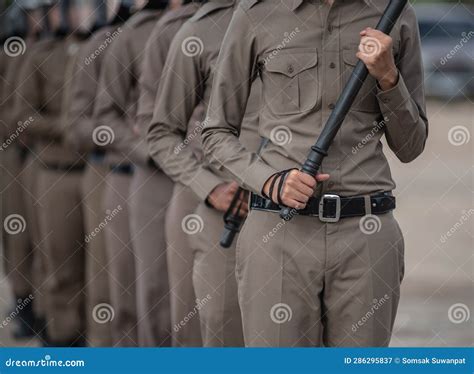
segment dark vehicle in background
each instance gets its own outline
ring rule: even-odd
[[[427,95],[446,99],[462,99],[468,97],[474,97],[474,6],[460,3],[437,3],[435,4],[421,4],[415,6],[419,24],[422,43],[422,51],[425,70],[425,86]]]

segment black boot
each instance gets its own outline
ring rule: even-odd
[[[15,315],[14,323],[15,321],[15,326],[13,330],[13,337],[16,339],[22,339],[31,338],[36,335],[35,330],[35,325],[36,321],[35,316],[33,310],[33,300],[29,297],[24,298],[19,298],[13,312],[11,313]]]

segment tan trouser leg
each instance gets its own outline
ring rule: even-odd
[[[186,188],[179,184],[175,184],[171,201],[166,217],[166,223],[167,253],[170,289],[172,332],[172,344],[176,347],[197,347],[202,345],[199,317],[196,310],[196,299],[192,279],[194,256],[189,241],[189,237],[182,229],[183,222],[186,217],[194,213],[199,200],[190,189]]]
[[[2,151],[1,159],[0,172],[2,182],[0,188],[1,204],[0,208],[5,247],[5,270],[12,286],[13,292],[16,298],[25,297],[32,293],[32,267],[33,257],[31,251],[32,248],[29,237],[29,225],[27,221],[26,208],[24,200],[24,187],[20,179],[22,168],[21,158],[19,149],[12,145]],[[8,231],[4,228],[8,227]]]
[[[80,195],[80,187],[81,173],[77,172],[67,173],[42,169],[38,173],[38,194],[41,204],[39,211],[40,229],[44,242],[44,248],[47,255],[46,267],[47,271],[46,287],[47,293],[47,308],[46,313],[49,338],[54,342],[68,342],[84,335],[84,237]]]
[[[135,284],[136,280],[135,271],[135,258],[130,237],[128,200],[131,176],[117,173],[109,173],[106,178],[106,183],[104,199],[105,216],[112,217],[104,227],[109,274],[109,285],[111,305],[115,315],[111,322],[113,345],[125,347],[137,346],[138,342],[137,333],[136,295]]]
[[[43,238],[40,232],[39,219],[39,214],[42,208],[39,200],[38,189],[38,173],[41,167],[40,163],[36,160],[34,155],[30,154],[25,161],[21,175],[21,182],[24,187],[24,198],[26,217],[30,239],[32,243],[32,272],[33,270],[32,280],[34,300],[34,310],[36,315],[40,317],[45,317],[46,313],[47,295],[45,291],[46,271],[46,254],[44,248]]]
[[[204,203],[200,203],[195,213],[203,220],[202,232],[197,232],[191,239],[191,244],[195,254],[193,280],[196,295],[200,303],[199,311],[203,341],[203,345],[207,347],[234,347],[243,346],[242,320],[238,302],[237,285],[235,275],[235,240],[231,248],[225,249],[218,244],[224,228],[223,213],[208,208]]]
[[[359,218],[342,219],[338,224],[323,224],[317,218],[297,216],[290,222],[285,222],[275,213],[252,211],[249,216],[239,237],[237,248],[237,274],[240,304],[242,310],[245,342],[247,346],[291,347],[303,346],[342,345],[366,346],[387,344],[397,305],[402,260],[400,254],[401,234],[391,213],[380,217],[381,231],[373,235],[367,235],[359,230]],[[352,333],[352,325],[371,310],[373,300],[383,298],[386,293],[389,297],[377,311],[370,323]]]
[[[86,272],[86,303],[87,337],[88,345],[92,347],[106,347],[112,345],[111,331],[109,323],[102,323],[100,319],[94,318],[94,308],[99,308],[102,303],[110,304],[109,289],[109,284],[104,232],[100,228],[104,221],[105,217],[103,207],[103,200],[105,185],[106,167],[99,164],[93,163],[87,167],[83,176],[81,185],[85,232],[86,238],[86,256],[85,260]]]
[[[171,346],[171,328],[168,273],[167,266],[165,231],[165,215],[173,192],[173,183],[163,172],[147,168],[137,167],[132,181],[130,191],[130,228],[136,261],[137,287],[137,303],[138,337],[140,346]]]

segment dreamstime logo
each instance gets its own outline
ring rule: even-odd
[[[461,38],[460,40],[446,56],[442,57],[440,61],[441,65],[445,65],[452,58],[463,48],[465,44],[467,44],[474,35],[474,31],[470,30],[468,33],[464,32],[461,33]]]
[[[271,141],[275,144],[282,146],[289,144],[292,140],[292,133],[290,129],[287,127],[282,125],[276,127],[271,131],[270,136]]]
[[[94,321],[99,324],[105,324],[114,320],[115,314],[114,308],[109,304],[105,303],[100,303],[102,304],[98,304],[93,308],[92,315]]]
[[[283,303],[278,303],[273,306],[270,311],[270,317],[273,322],[277,324],[282,324],[287,322],[291,320],[292,318],[292,311],[291,307],[287,304]]]
[[[7,233],[11,235],[15,235],[24,232],[26,229],[26,221],[23,216],[22,216],[18,214],[12,214],[8,216],[7,216],[4,221],[4,228]]]
[[[197,37],[187,37],[182,43],[181,48],[183,53],[188,57],[194,57],[202,54],[202,53],[204,49],[204,45],[201,39]]]
[[[470,134],[469,129],[463,126],[454,126],[449,130],[448,135],[448,139],[451,144],[455,146],[461,146],[466,144],[469,143],[470,139]]]
[[[24,40],[22,38],[14,36],[7,39],[4,44],[4,48],[5,54],[9,56],[10,57],[17,57],[24,54],[26,50],[26,44]]]
[[[202,218],[198,215],[196,214],[192,214],[185,217],[184,218],[181,225],[184,232],[189,235],[193,235],[202,232],[204,227],[204,223]]]
[[[367,323],[384,304],[390,299],[389,295],[385,294],[383,298],[379,299],[374,299],[372,302],[371,308],[369,309],[365,315],[360,318],[357,322],[352,325],[352,332],[356,332]]]
[[[110,127],[105,125],[101,125],[94,129],[92,137],[93,137],[93,141],[96,145],[100,146],[104,146],[109,145],[113,143],[115,139],[115,135],[113,129]]]
[[[105,38],[104,40],[95,51],[88,56],[86,57],[84,61],[85,65],[90,65],[101,53],[105,51],[108,47],[122,31],[123,30],[119,27],[114,31],[112,33],[108,32],[105,34]]]
[[[17,128],[14,133],[12,133],[8,138],[7,137],[1,145],[0,143],[0,151],[3,151],[7,149],[7,147],[14,143],[17,138],[27,129],[30,124],[34,122],[34,118],[30,116],[27,120],[17,122],[18,127]]]
[[[373,56],[377,54],[381,51],[382,47],[381,43],[378,39],[371,37],[365,37],[359,47],[359,51],[364,54],[368,56]]]
[[[361,218],[359,222],[359,227],[362,233],[363,233],[367,235],[371,235],[377,232],[380,232],[382,225],[380,218],[375,215],[373,215],[369,214]]]
[[[446,243],[448,239],[452,237],[464,224],[465,223],[474,215],[474,208],[473,210],[472,208],[467,211],[462,211],[462,215],[458,221],[446,232],[446,234],[441,235],[440,240],[442,243]]]
[[[460,303],[458,303],[451,306],[448,311],[448,317],[451,322],[455,324],[460,324],[469,320],[470,318],[470,310],[467,305]]]

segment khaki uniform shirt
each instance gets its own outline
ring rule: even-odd
[[[146,132],[152,119],[156,95],[171,42],[180,28],[188,19],[194,15],[199,8],[201,4],[197,3],[189,3],[174,10],[168,11],[155,26],[146,45],[142,68],[142,73],[139,80],[140,97],[137,112],[137,130],[139,131],[141,138],[138,151],[148,157],[148,147],[145,141]]]
[[[227,32],[220,55],[209,111],[209,118],[203,133],[204,148],[208,156],[217,159],[248,188],[259,194],[268,178],[278,171],[301,166],[329,116],[357,61],[356,54],[360,40],[359,32],[368,26],[375,27],[389,1],[385,0],[335,1],[332,7],[321,1],[290,0],[272,1],[245,0],[241,3]],[[413,8],[408,5],[392,33],[395,61],[400,73],[398,85],[382,93],[374,78],[369,76],[329,151],[329,156],[324,160],[321,171],[332,175],[329,181],[323,184],[323,191],[336,193],[343,196],[361,195],[391,190],[395,187],[380,139],[385,134],[390,147],[403,162],[410,162],[423,151],[428,129],[423,88],[423,77],[418,28]],[[237,137],[250,89],[250,82],[259,73],[263,82],[263,106],[260,114],[259,133],[271,140],[260,160],[244,148]]]
[[[10,94],[9,85],[6,76],[6,72],[8,64],[8,56],[4,52],[0,50],[0,141],[4,142],[3,141],[8,135],[8,128],[6,116],[7,116],[5,101],[6,96]]]
[[[207,3],[181,28],[172,43],[159,88],[154,114],[148,133],[148,140],[151,154],[154,159],[172,179],[190,187],[203,201],[217,185],[229,180],[228,177],[211,169],[208,164],[203,162],[201,148],[198,152],[187,145],[193,139],[199,139],[203,124],[199,121],[196,125],[188,120],[197,106],[208,104],[215,71],[215,66],[224,35],[232,17],[235,1],[231,0],[215,0]],[[259,108],[258,97],[254,97],[248,117],[255,118]],[[258,147],[259,138],[254,131],[249,138],[254,140],[253,151]],[[249,123],[243,122],[256,129],[256,123]]]
[[[78,41],[72,36],[61,39],[53,39],[37,42],[30,50],[26,59],[20,70],[18,79],[20,83],[17,89],[18,95],[16,96],[14,113],[16,122],[32,118],[31,122],[25,131],[28,137],[33,137],[35,144],[35,152],[37,156],[44,164],[48,164],[68,166],[74,164],[82,163],[81,156],[63,142],[65,126],[61,123],[64,89],[67,83],[65,75],[70,59],[75,57],[79,47]]]
[[[91,38],[82,45],[78,53],[73,82],[70,95],[70,101],[68,111],[68,119],[66,135],[66,141],[77,149],[88,151],[94,150],[97,146],[93,141],[93,132],[96,127],[96,123],[93,114],[94,104],[98,88],[99,77],[102,64],[106,49],[113,43],[115,38],[120,34],[122,28],[110,26],[101,29],[91,36]]]
[[[94,116],[98,126],[109,126],[113,131],[113,142],[104,146],[107,150],[106,163],[110,165],[115,165],[142,161],[136,151],[139,138],[133,131],[136,120],[136,109],[139,96],[138,85],[138,80],[140,76],[145,44],[158,18],[164,12],[153,10],[143,10],[131,17],[121,28],[121,32],[107,49],[102,65],[99,82],[98,95],[96,99],[94,110]]]

